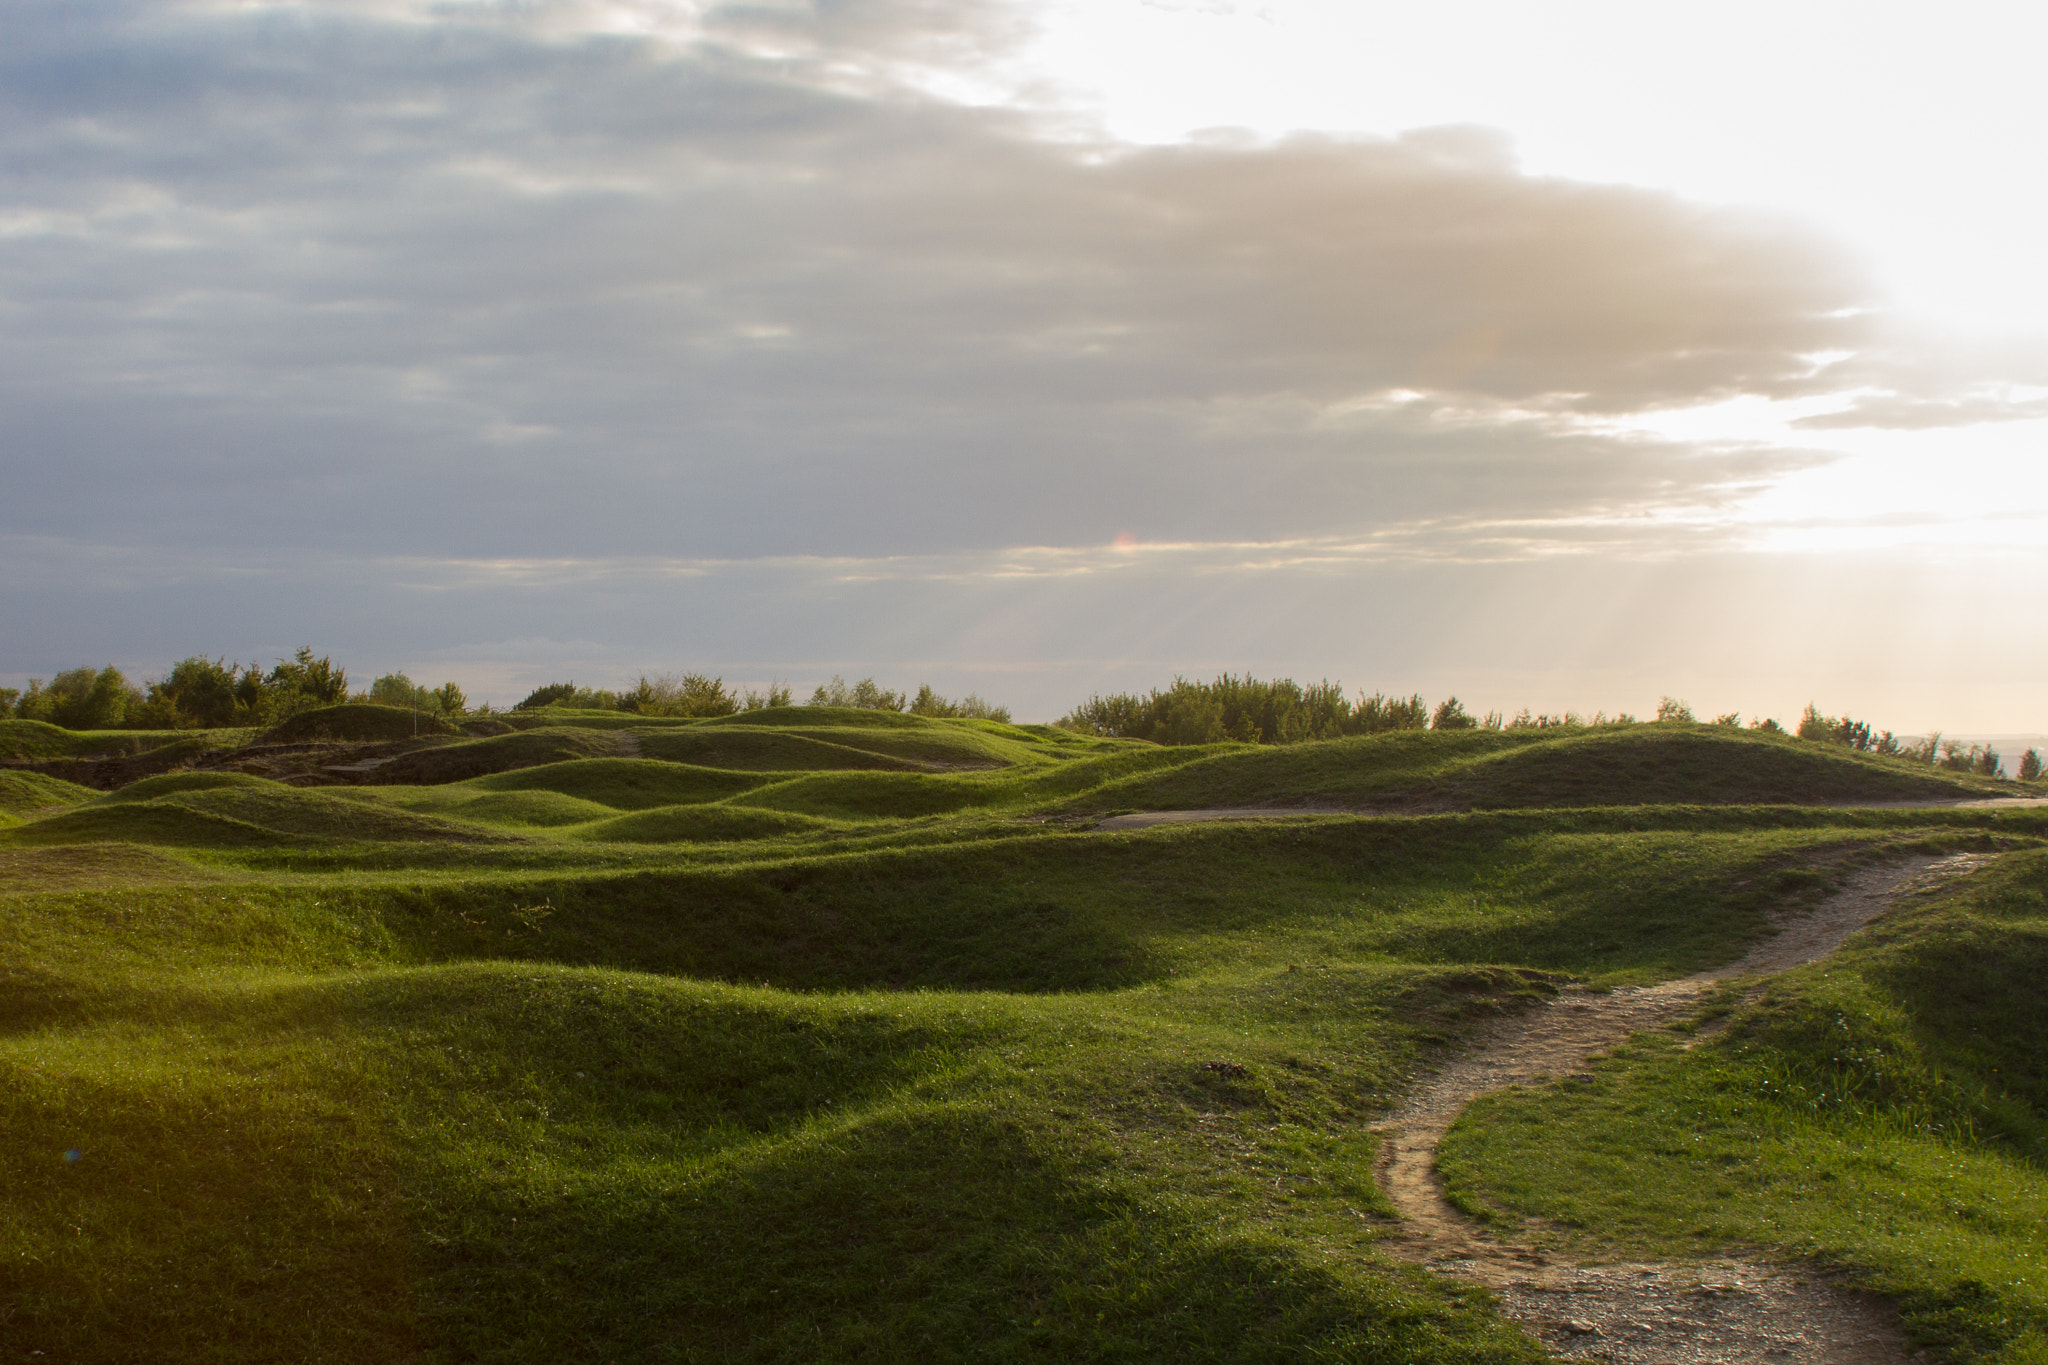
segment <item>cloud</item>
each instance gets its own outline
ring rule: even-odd
[[[1758,529],[1755,499],[1834,453],[1663,419],[1754,404],[1817,425],[1963,423],[2036,412],[2042,378],[2018,358],[1965,355],[1901,336],[1843,248],[1790,223],[1641,190],[1527,175],[1501,132],[1453,126],[1382,138],[1211,133],[1170,148],[1116,145],[1059,113],[981,101],[1029,11],[948,3],[139,3],[23,0],[0,47],[0,463],[0,676],[111,658],[144,672],[193,650],[267,659],[311,640],[365,673],[401,666],[505,698],[556,675],[610,682],[641,668],[708,667],[748,681],[876,672],[1056,714],[1091,689],[1245,666],[1439,695],[1497,670],[1483,705],[1644,707],[1663,689],[1752,707],[1731,680],[1754,652],[1796,708],[1820,648],[1878,677],[1910,578],[1754,551],[1824,543],[1847,523],[1824,496]],[[2039,575],[1977,580],[1950,568],[1941,600],[2024,600]],[[1855,546],[1916,536],[1856,503]],[[2029,677],[2034,655],[2011,644],[2003,673]]]
[[[1594,429],[1588,417],[1817,388],[1811,354],[1863,345],[1870,291],[1836,246],[1790,225],[1641,190],[1525,176],[1498,133],[1442,128],[1391,138],[1207,139],[1164,149],[1111,145],[1022,112],[947,102],[895,78],[906,65],[974,64],[1013,40],[1018,11],[925,3],[715,6],[148,6],[70,1],[15,7],[0,67],[0,401],[9,413],[5,529],[191,545],[299,546],[349,554],[776,556],[925,554],[1104,542],[1123,529],[1157,541],[1346,537],[1426,518],[1570,517],[1586,509],[1721,499],[1801,456],[1697,451]]]

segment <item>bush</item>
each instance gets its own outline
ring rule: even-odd
[[[850,687],[841,676],[835,674],[829,683],[818,685],[808,703],[813,706],[830,706],[899,712],[906,710],[908,702],[903,693],[881,689],[872,678],[864,678]]]
[[[733,714],[740,709],[739,700],[726,691],[721,679],[687,672],[680,678],[667,673],[651,679],[642,673],[635,688],[621,695],[619,702],[621,709],[647,715],[690,717],[707,717]]]
[[[1687,702],[1664,695],[1660,700],[1656,715],[1657,722],[1695,722],[1697,718]]]
[[[1404,699],[1375,694],[1351,703],[1339,684],[1323,681],[1305,686],[1288,679],[1265,681],[1226,674],[1207,684],[1177,677],[1169,688],[1141,696],[1130,694],[1095,695],[1056,723],[1065,728],[1104,737],[1142,739],[1165,744],[1209,743],[1228,739],[1251,743],[1288,744],[1353,735],[1426,728],[1430,712],[1420,695]]]
[[[1012,718],[1007,708],[992,705],[971,692],[957,701],[949,700],[936,694],[928,684],[921,684],[917,695],[907,708],[911,714],[939,718],[961,718],[984,719],[1008,723]]]
[[[1478,728],[1478,720],[1466,713],[1460,700],[1454,694],[1438,705],[1431,719],[1431,730],[1458,730]]]
[[[466,696],[457,684],[449,681],[436,690],[414,683],[403,671],[380,676],[371,683],[367,696],[368,701],[382,705],[422,710],[433,714],[458,715],[466,708]]]
[[[792,691],[789,686],[778,681],[770,683],[764,692],[749,688],[739,696],[741,710],[750,711],[792,705]]]
[[[552,706],[576,709],[619,710],[619,698],[611,691],[580,688],[572,682],[552,683],[536,689],[514,706],[514,710],[532,710]]]
[[[67,670],[56,675],[47,685],[33,678],[14,709],[20,719],[38,720],[72,730],[99,730],[119,727],[130,719],[131,713],[139,720],[144,704],[144,696],[111,664],[100,670],[84,667]]]
[[[149,684],[146,708],[153,723],[163,728],[214,728],[230,726],[249,717],[244,714],[248,709],[242,698],[244,669],[221,659],[193,656],[177,662],[165,676]]]
[[[258,705],[268,719],[282,719],[306,710],[338,705],[349,699],[347,674],[326,655],[315,659],[309,646],[298,649],[291,660],[280,660],[261,682]],[[242,685],[245,694],[254,671],[243,676]]]
[[[360,702],[298,711],[270,730],[265,738],[273,742],[336,742],[359,743],[401,740],[417,735],[451,735],[458,731],[437,713],[371,703]]]
[[[2018,776],[2021,781],[2033,782],[2041,779],[2043,767],[2042,757],[2036,749],[2030,747],[2024,754],[2019,763]]]

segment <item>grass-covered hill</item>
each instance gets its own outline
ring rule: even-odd
[[[1477,1293],[1393,1255],[1371,1127],[1462,1030],[1569,982],[1644,983],[1726,962],[1846,867],[1915,850],[1995,854],[1987,872],[1858,941],[1840,972],[1787,977],[1707,1049],[1642,1048],[1582,1092],[1508,1097],[1454,1135],[1464,1198],[1688,1255],[1736,1244],[1824,1258],[1898,1296],[1930,1350],[1961,1360],[2026,1361],[2047,1324],[2044,1064],[2028,986],[2048,865],[2048,811],[1919,804],[2025,789],[1781,737],[1707,726],[1399,733],[1283,747],[1154,745],[992,722],[796,706],[701,721],[547,710],[417,739],[385,718],[340,716],[293,733],[119,732],[123,744],[11,721],[0,802],[0,1344],[50,1359],[268,1361],[1302,1360],[1536,1362],[1543,1352]],[[1286,819],[1104,832],[1094,818],[1117,810],[1268,806]],[[1545,1127],[1583,1132],[1604,1165],[1535,1160],[1524,1150]],[[1754,1169],[1714,1164],[1758,1133],[1776,1145]],[[1701,1212],[1708,1177],[1749,1193]],[[1857,1233],[1872,1207],[1912,1236]],[[1703,1122],[1714,1145],[1672,1143],[1669,1130]],[[1908,1186],[1939,1168],[1942,1197]]]

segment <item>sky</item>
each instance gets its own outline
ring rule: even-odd
[[[107,661],[143,678],[192,653],[264,662],[310,643],[362,679],[396,669],[504,704],[557,678],[605,686],[682,669],[807,688],[834,673],[981,695],[1039,721],[1097,693],[1245,670],[1503,710],[1649,712],[1668,694],[1707,714],[1794,716],[1809,701],[1904,732],[2048,731],[2048,460],[2047,89],[2026,66],[2048,38],[2048,16],[2004,5],[1474,3],[873,0],[5,0],[0,95],[0,684]]]

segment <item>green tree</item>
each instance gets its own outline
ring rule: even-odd
[[[1457,730],[1478,728],[1478,720],[1466,712],[1460,700],[1454,694],[1438,705],[1431,719],[1430,728],[1434,730]]]
[[[262,703],[267,719],[280,719],[300,711],[342,703],[348,699],[348,683],[345,671],[327,656],[315,657],[309,645],[298,649],[291,660],[280,660],[263,680]]]
[[[146,707],[152,721],[168,728],[216,728],[234,725],[241,702],[237,693],[242,680],[240,668],[221,659],[193,656],[177,662],[165,676],[149,684]]]
[[[42,720],[71,730],[93,730],[115,728],[127,722],[132,712],[139,719],[144,703],[143,695],[112,664],[98,670],[87,667],[66,670],[53,677],[47,685],[33,678],[16,709],[21,718]]]
[[[835,674],[829,682],[817,686],[808,703],[814,706],[830,706],[901,712],[908,706],[908,698],[902,693],[881,688],[871,676],[849,686],[842,676]]]

